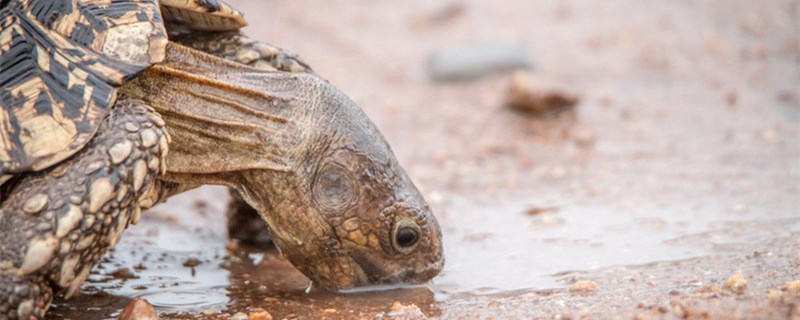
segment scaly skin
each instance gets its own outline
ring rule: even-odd
[[[153,194],[156,176],[162,172],[169,140],[161,117],[138,100],[121,98],[101,126],[99,132],[81,151],[54,167],[9,181],[0,210],[0,319],[16,319],[43,318],[55,291],[66,290],[67,297],[75,294],[92,269],[108,250],[118,242],[124,229],[139,219],[141,202],[147,202]]]
[[[300,73],[313,73],[312,69],[296,55],[268,44],[248,38],[238,31],[228,32],[199,32],[184,31],[169,35],[171,39],[177,43],[232,61],[247,65],[264,71],[278,71]],[[252,243],[265,243],[271,241],[268,227],[257,211],[248,204],[235,189],[229,189],[231,197],[226,214],[226,218],[228,233],[230,238]]]
[[[268,44],[251,39],[238,32],[191,32],[178,34],[170,37],[170,40],[185,46],[208,53],[212,55],[243,64],[265,71],[278,71],[312,73],[311,68],[294,54]]]

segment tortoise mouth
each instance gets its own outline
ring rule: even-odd
[[[413,263],[398,265],[388,264],[396,267],[392,268],[380,267],[386,265],[386,261],[381,261],[367,254],[363,254],[356,251],[350,254],[352,264],[357,266],[353,269],[360,271],[358,284],[354,287],[359,287],[381,285],[413,285],[426,283],[440,273],[444,265],[443,258],[428,264],[421,268],[415,268]]]

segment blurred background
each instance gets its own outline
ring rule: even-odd
[[[320,75],[351,97],[381,129],[404,167],[433,208],[443,228],[447,263],[444,271],[429,287],[368,294],[337,295],[314,291],[305,294],[309,282],[274,251],[228,243],[223,221],[228,191],[218,187],[203,187],[149,210],[90,278],[77,301],[56,302],[50,318],[71,318],[88,309],[113,318],[132,297],[144,296],[166,318],[223,318],[264,308],[274,318],[582,318],[680,318],[692,316],[763,318],[800,317],[800,5],[792,0],[664,1],[611,0],[603,1],[412,1],[230,0],[249,20],[245,34],[296,53]]]

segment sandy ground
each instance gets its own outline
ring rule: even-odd
[[[430,287],[367,294],[339,295],[316,291],[304,293],[309,282],[271,250],[229,244],[223,230],[226,190],[206,187],[183,195],[147,212],[91,277],[79,299],[55,302],[50,319],[114,318],[132,297],[144,296],[166,318],[223,318],[262,307],[276,318],[378,318],[505,319],[560,318],[632,319],[689,318],[800,319],[800,264],[800,5],[795,1],[566,1],[278,1],[238,1],[230,1],[248,15],[247,34],[298,53],[322,76],[351,96],[381,129],[403,165],[432,206],[444,229],[447,266]],[[566,87],[581,99],[573,111],[541,118],[509,110],[505,105],[511,75],[505,72],[469,81],[440,83],[430,80],[428,58],[447,47],[522,44],[535,65],[530,75]],[[190,257],[202,263],[192,268],[183,266]]]

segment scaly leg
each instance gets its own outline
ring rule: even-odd
[[[54,294],[65,289],[67,298],[74,295],[98,261],[119,241],[122,232],[129,224],[138,222],[141,202],[153,202],[155,179],[163,170],[169,140],[161,117],[140,101],[120,97],[94,138],[79,152],[67,160],[42,172],[27,174],[4,183],[3,201],[0,205],[0,319],[24,319],[44,317]]]
[[[189,47],[223,58],[264,70],[305,73],[313,73],[312,69],[295,54],[268,44],[251,39],[238,32],[190,32],[170,37],[170,40]]]

